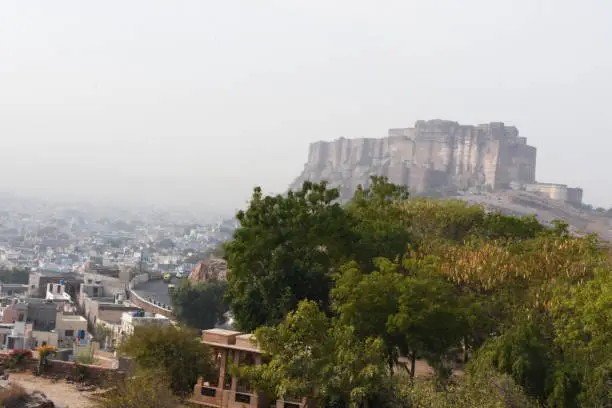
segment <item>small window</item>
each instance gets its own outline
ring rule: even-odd
[[[65,336],[68,337],[73,337],[74,335],[74,330],[65,330]]]

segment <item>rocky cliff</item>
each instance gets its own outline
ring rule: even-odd
[[[331,142],[321,141],[311,144],[307,162],[301,175],[292,183],[291,188],[297,190],[305,180],[316,181],[327,180],[332,186],[339,187],[344,198],[349,198],[358,184],[367,185],[371,175],[387,176],[393,183],[409,186],[412,193],[430,193],[434,191],[449,191],[466,190],[471,188],[493,190],[507,187],[512,181],[524,184],[535,183],[536,148],[528,145],[526,138],[520,137],[517,128],[498,122],[475,126],[465,126],[455,122],[442,120],[416,121],[415,127],[390,129],[387,137],[382,138],[340,139]]]
[[[217,258],[212,258],[198,262],[188,278],[195,283],[200,283],[205,282],[211,279],[225,280],[227,273],[227,263],[225,260]]]

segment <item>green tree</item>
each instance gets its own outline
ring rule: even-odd
[[[296,311],[289,313],[284,322],[274,327],[261,327],[256,332],[256,337],[260,346],[270,358],[269,362],[260,366],[244,367],[240,372],[252,383],[255,388],[277,397],[296,396],[307,396],[316,402],[321,407],[333,406],[370,407],[383,386],[387,375],[382,356],[382,342],[377,339],[359,340],[351,326],[339,324],[336,320],[328,319],[315,302],[301,301]]]
[[[133,358],[138,367],[145,370],[153,370],[169,378],[170,386],[174,393],[180,396],[186,396],[193,392],[193,387],[200,376],[210,375],[213,371],[213,363],[210,349],[202,343],[196,331],[170,326],[166,327],[146,326],[140,326],[135,328],[134,334],[129,337],[120,347],[121,352]]]
[[[389,183],[387,178],[381,177],[371,177],[370,187],[366,188],[359,185],[352,199],[347,205],[348,212],[355,219],[354,230],[357,240],[357,257],[361,265],[369,268],[373,268],[372,260],[378,257],[384,257],[393,260],[401,260],[406,253],[412,237],[409,220],[402,208],[402,204],[408,199],[409,195],[406,187]]]
[[[248,209],[237,214],[240,226],[234,233],[233,239],[224,246],[228,264],[228,297],[232,314],[241,330],[251,331],[262,325],[276,324],[303,299],[315,300],[324,310],[328,310],[332,268],[342,264],[352,251],[354,236],[351,230],[351,219],[337,201],[339,195],[337,189],[328,189],[325,183],[316,184],[305,182],[301,190],[288,192],[286,196],[263,196],[260,188],[255,188]]]
[[[391,369],[397,364],[399,356],[399,347],[403,340],[403,336],[391,331],[388,326],[391,317],[400,312],[400,299],[405,278],[402,274],[398,273],[398,264],[383,258],[378,258],[375,262],[378,269],[369,274],[363,274],[356,262],[352,262],[342,267],[336,277],[335,281],[336,285],[332,291],[332,297],[340,324],[354,326],[355,334],[362,340],[370,338],[380,337],[384,344],[384,352],[387,363]]]
[[[427,379],[413,382],[407,386],[402,384],[397,388],[396,392],[407,405],[412,408],[452,408],[459,407],[482,408],[536,408],[540,406],[537,402],[525,394],[524,390],[514,382],[510,376],[500,374],[493,371],[487,371],[474,374],[470,373],[462,377],[455,378],[452,386],[442,389],[433,381]]]
[[[102,348],[103,347],[108,337],[109,338],[112,334],[112,329],[100,323],[98,323],[95,327],[93,334],[93,339],[101,344]]]
[[[562,349],[565,361],[569,362],[577,368],[576,373],[580,376],[581,390],[579,398],[583,406],[596,407],[612,406],[612,268],[601,268],[596,271],[595,278],[583,285],[557,288],[551,303],[551,309],[555,330],[555,344]]]
[[[393,336],[403,337],[400,343],[402,353],[410,358],[410,374],[414,377],[416,358],[425,358],[441,378],[450,376],[450,369],[447,365],[448,361],[457,350],[466,333],[468,326],[465,314],[465,307],[462,303],[456,288],[440,276],[423,274],[422,276],[412,276],[407,278],[402,282],[398,313],[390,318],[388,322],[388,328]]]
[[[482,236],[490,240],[501,239],[524,240],[534,238],[546,228],[533,216],[526,216],[520,218],[502,214],[501,212],[487,213],[478,232]]]
[[[228,310],[228,306],[225,298],[227,287],[227,282],[221,280],[213,279],[202,283],[195,284],[188,280],[183,280],[175,289],[170,292],[170,298],[173,309],[178,321],[193,329],[209,329],[213,328],[218,324],[225,323],[225,314]]]
[[[426,198],[422,198],[408,201],[403,204],[403,209],[405,216],[409,219],[416,238],[423,242],[438,242],[442,240],[461,242],[467,238],[476,228],[482,225],[485,214],[483,207],[476,205],[472,205],[460,200],[438,200]]]
[[[483,371],[491,367],[498,371],[509,375],[532,396],[536,398],[543,403],[546,399],[552,379],[551,375],[554,369],[555,357],[550,335],[544,329],[545,322],[536,314],[527,311],[523,314],[518,316],[516,321],[500,336],[489,340],[479,352],[473,362],[473,366]]]

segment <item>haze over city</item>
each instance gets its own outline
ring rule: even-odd
[[[583,187],[585,203],[612,208],[612,185],[605,170],[612,150],[612,122],[607,119],[612,89],[611,2],[602,1],[440,1],[289,1],[285,0],[209,2],[190,0],[172,3],[148,0],[92,2],[8,0],[0,6],[0,190],[57,198],[167,205],[202,203],[216,209],[243,207],[253,186],[260,185],[268,192],[283,192],[302,170],[311,142],[347,137],[383,137],[388,128],[412,126],[416,120],[442,118],[469,124],[503,121],[518,128],[538,150],[536,179]]]

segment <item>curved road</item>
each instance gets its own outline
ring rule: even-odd
[[[170,297],[168,291],[168,284],[163,282],[162,280],[155,280],[142,283],[134,287],[133,291],[135,292],[144,299],[147,300],[151,298],[166,305],[170,305]]]

